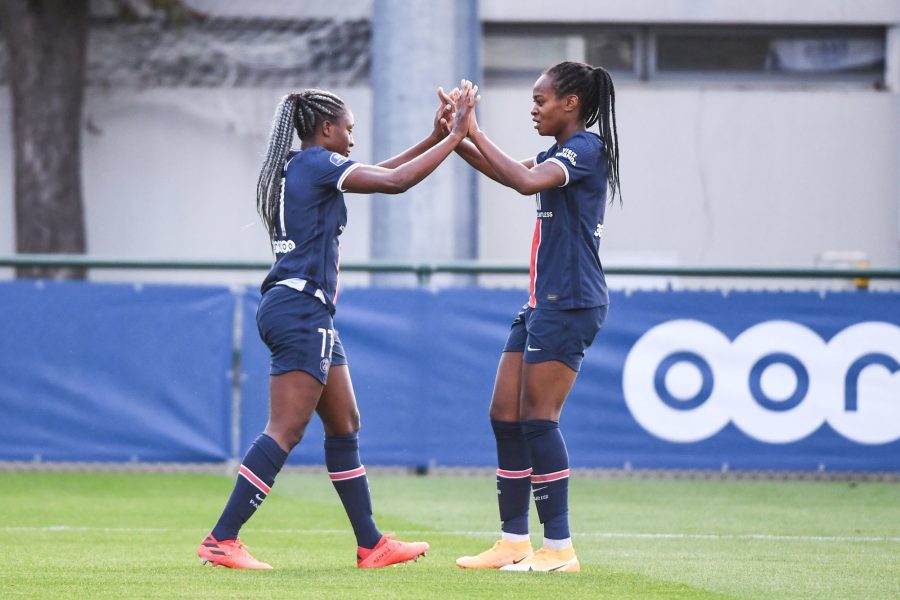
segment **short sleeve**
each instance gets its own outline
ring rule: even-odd
[[[559,147],[553,155],[546,158],[546,162],[553,162],[561,167],[565,171],[566,177],[565,183],[560,188],[585,177],[593,171],[596,167],[602,144],[598,136],[585,132],[572,136],[563,146]]]
[[[317,179],[317,183],[323,187],[334,187],[343,193],[344,189],[343,186],[346,176],[360,164],[338,153],[335,152],[323,151],[316,161],[316,165],[320,173]]]

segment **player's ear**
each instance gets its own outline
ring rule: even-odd
[[[323,136],[327,138],[331,136],[335,125],[330,119],[326,119],[322,121],[322,132]]]
[[[571,111],[580,109],[580,97],[574,94],[570,94],[566,96],[564,103],[564,107],[566,111]]]

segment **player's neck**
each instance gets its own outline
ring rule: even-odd
[[[586,129],[583,121],[576,121],[566,125],[556,134],[555,138],[558,145],[562,145],[574,135],[579,132],[584,131]]]

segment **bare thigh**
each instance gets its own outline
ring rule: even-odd
[[[360,425],[360,417],[356,401],[348,365],[331,366],[326,384],[316,409],[322,421],[326,435],[333,436],[349,435],[359,431]]]
[[[520,410],[520,416],[522,420],[559,420],[564,403],[575,381],[577,373],[560,361],[548,361],[537,363],[523,363],[521,383]]]
[[[497,371],[490,409],[490,419],[498,421],[515,422],[520,420],[520,404],[523,356],[523,352],[502,352]]]
[[[323,386],[318,380],[306,372],[298,371],[291,371],[286,373],[270,377],[270,411],[265,433],[274,439],[283,450],[289,453],[300,440],[322,394]]]

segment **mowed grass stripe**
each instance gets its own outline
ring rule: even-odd
[[[339,501],[325,475],[285,474],[242,536],[257,557],[275,565],[275,572],[250,573],[200,567],[195,547],[214,522],[233,484],[233,477],[186,474],[0,473],[4,558],[0,571],[4,597],[86,597],[153,598],[210,596],[229,598],[294,596],[312,598],[508,598],[547,595],[581,598],[899,598],[900,546],[900,486],[891,483],[690,481],[572,479],[572,525],[583,572],[577,575],[554,575],[549,589],[546,575],[461,571],[453,566],[456,556],[480,551],[490,545],[498,524],[493,477],[425,477],[381,476],[369,478],[380,528],[428,540],[433,546],[427,557],[415,564],[374,572],[355,570],[354,540]],[[541,532],[535,518],[532,531]]]
[[[576,538],[627,539],[634,539],[739,540],[772,541],[835,542],[889,542],[900,543],[900,537],[852,536],[819,536],[748,534],[737,535],[666,533],[591,532],[578,532]],[[196,533],[197,529],[171,528],[120,528],[53,525],[44,527],[0,527],[0,532],[31,532],[64,533],[97,532],[130,534],[174,532],[184,533],[189,531]],[[294,529],[287,528],[271,529],[254,528],[251,524],[246,530],[261,533],[279,535],[341,535],[346,530]],[[452,536],[496,537],[499,531],[447,531],[435,529],[403,531],[408,535],[426,535],[434,533]]]

